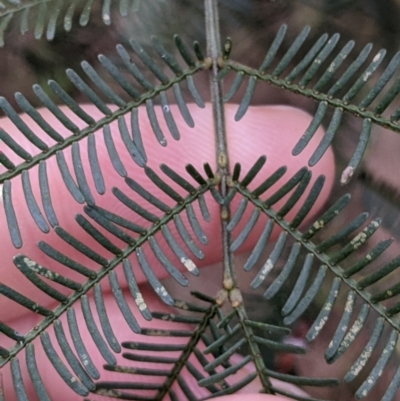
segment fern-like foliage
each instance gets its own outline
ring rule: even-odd
[[[36,39],[41,39],[44,35],[48,41],[54,39],[59,22],[62,21],[62,25],[65,32],[69,32],[73,27],[75,13],[79,15],[79,26],[88,26],[93,10],[96,9],[101,12],[101,19],[105,25],[111,25],[112,0],[106,0],[102,1],[90,0],[84,2],[72,1],[67,2],[63,1],[48,0],[42,1],[7,0],[0,3],[0,46],[4,46],[4,33],[14,19],[18,19],[18,24],[22,35],[32,30]],[[136,12],[139,8],[140,4],[140,0],[120,0],[118,9],[120,16],[127,17],[132,12]]]
[[[366,45],[339,75],[340,67],[355,46],[352,40],[336,51],[340,35],[322,35],[314,44],[306,45],[310,27],[305,27],[278,59],[287,28],[282,25],[258,70],[231,59],[232,41],[227,38],[221,49],[217,1],[205,0],[206,50],[195,41],[190,47],[177,34],[168,50],[163,40],[153,38],[151,51],[132,38],[129,47],[119,44],[113,57],[99,55],[100,70],[83,60],[80,71],[66,69],[67,80],[90,103],[83,107],[57,82],[49,79],[48,86],[33,85],[33,91],[43,108],[35,109],[22,93],[15,93],[16,110],[6,98],[0,97],[0,107],[13,126],[12,132],[0,126],[0,179],[5,220],[1,228],[8,231],[14,249],[12,263],[35,288],[53,300],[53,307],[47,307],[0,278],[0,296],[13,307],[24,308],[30,316],[44,317],[20,334],[12,321],[5,323],[0,310],[0,368],[9,371],[16,400],[28,400],[32,388],[40,400],[50,400],[37,355],[53,366],[66,388],[77,396],[140,400],[199,400],[233,393],[256,381],[259,392],[287,395],[300,400],[316,400],[281,387],[275,380],[300,386],[337,386],[340,380],[358,381],[355,397],[366,397],[396,354],[398,344],[400,303],[395,297],[400,293],[398,280],[383,290],[381,280],[394,277],[400,264],[399,257],[372,270],[371,265],[391,245],[392,239],[382,240],[361,255],[359,250],[380,227],[380,219],[369,220],[365,212],[324,237],[324,232],[337,220],[350,201],[349,193],[339,198],[306,229],[299,229],[320,196],[326,178],[321,175],[310,185],[312,173],[306,165],[287,178],[285,162],[274,172],[267,171],[267,156],[262,155],[243,176],[241,164],[229,159],[224,121],[224,103],[230,100],[246,80],[246,86],[234,119],[240,120],[248,111],[256,86],[265,82],[319,102],[314,118],[292,151],[295,156],[304,150],[331,110],[332,114],[326,132],[308,162],[313,167],[328,150],[346,112],[358,115],[360,122],[359,141],[340,179],[345,185],[361,162],[374,124],[399,133],[400,107],[395,103],[400,91],[400,53],[395,54],[381,72],[385,50],[379,50],[369,62],[372,45]],[[291,330],[287,329],[312,308],[319,306],[305,339],[312,343],[330,320],[334,306],[341,314],[324,356],[327,363],[336,362],[364,332],[369,340],[342,378],[304,377],[280,372],[261,357],[261,349],[288,354],[305,354],[308,349],[282,341]],[[177,172],[166,162],[159,165],[163,148],[181,139],[177,118],[193,129],[196,123],[190,110],[206,107],[195,79],[202,74],[209,74],[216,147],[216,168],[207,159],[201,172],[192,162]],[[9,24],[19,17],[22,34],[32,25],[36,38],[54,39],[58,19],[62,19],[65,31],[72,30],[73,14],[79,11],[79,24],[87,26],[94,0],[83,2],[9,0],[0,4],[0,43]],[[222,248],[224,270],[219,294],[192,293],[193,302],[179,300],[158,277],[161,270],[183,287],[188,286],[188,275],[199,277],[198,263],[215,244]],[[278,294],[289,291],[281,308],[282,325],[252,320],[242,292],[262,288],[265,305],[274,304]],[[67,191],[80,207],[80,212],[70,217],[84,236],[62,225],[52,200],[50,174],[56,169]],[[238,287],[232,256],[255,230],[261,234],[242,268],[251,276],[250,288]],[[22,226],[27,215],[41,234],[35,241],[38,252],[50,263],[44,264],[25,252]],[[102,19],[107,26],[114,5],[123,17],[138,9],[139,1],[101,1]],[[128,326],[136,340],[121,339],[108,310],[108,296],[116,303],[121,320]],[[142,276],[169,312],[151,310],[147,297],[153,296],[138,283]],[[400,367],[380,400],[393,401],[400,386]],[[138,116],[151,127],[157,152],[147,147]],[[82,339],[86,331],[102,362],[96,364]],[[217,218],[220,240],[207,237],[205,227]],[[104,179],[107,162],[118,178],[111,184]],[[23,207],[28,215],[15,206],[18,186],[22,187]],[[113,200],[113,208],[102,207],[101,197],[108,194]],[[234,75],[229,91],[223,93],[221,82]],[[104,371],[113,372],[118,379],[102,381]],[[45,238],[50,232],[58,238],[58,247]],[[271,239],[273,230],[280,232],[274,245]],[[118,211],[129,208],[131,219]],[[77,315],[82,315],[84,324],[78,325]],[[89,162],[89,169],[83,169],[83,159]],[[62,266],[65,273],[56,272],[55,266]],[[273,248],[265,258],[265,250],[271,244]],[[38,183],[38,191],[31,185],[34,178]],[[100,140],[106,151],[99,154]],[[168,330],[159,321],[173,325]]]
[[[398,106],[389,117],[381,116],[395,100],[400,91],[400,82],[398,77],[392,86],[386,86],[398,70],[400,63],[400,51],[392,58],[383,72],[369,90],[361,97],[362,89],[385,58],[386,52],[383,48],[377,53],[369,64],[365,65],[368,57],[372,50],[372,44],[366,45],[344,72],[339,77],[335,74],[354,47],[354,41],[350,41],[338,51],[326,70],[320,72],[320,67],[333,52],[340,38],[340,34],[335,34],[330,37],[326,34],[322,35],[294,68],[288,68],[292,60],[301,49],[311,29],[307,26],[302,30],[274,69],[271,66],[282,43],[287,29],[286,25],[282,25],[258,70],[252,70],[228,59],[220,73],[222,77],[231,71],[235,71],[236,75],[231,87],[223,99],[228,102],[239,88],[245,77],[249,77],[245,92],[234,119],[241,120],[249,106],[258,81],[264,81],[302,95],[318,100],[319,106],[310,125],[293,150],[293,155],[299,155],[307,145],[326,116],[329,106],[335,109],[324,137],[309,160],[309,166],[315,165],[329,147],[340,126],[344,112],[354,113],[362,118],[358,144],[348,165],[342,174],[341,181],[344,184],[348,182],[359,164],[367,146],[371,131],[372,123],[399,132],[400,109]],[[228,40],[226,47],[230,52],[230,44]],[[382,97],[374,103],[378,96]],[[337,97],[342,92],[343,96]]]

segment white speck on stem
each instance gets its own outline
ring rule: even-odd
[[[162,296],[168,296],[168,293],[164,286],[160,286],[156,288],[156,293],[161,295]]]
[[[354,173],[354,168],[350,166],[348,166],[343,172],[341,178],[341,184],[345,184],[349,182]]]
[[[138,293],[135,299],[135,302],[138,307],[140,311],[147,309],[147,306],[145,302],[141,293]]]
[[[382,56],[382,53],[377,53],[374,57],[372,61],[374,63],[378,61]]]
[[[182,257],[181,259],[181,263],[191,272],[195,270],[196,269],[196,265],[193,262],[193,261],[187,258]]]

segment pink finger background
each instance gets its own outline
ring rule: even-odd
[[[116,366],[128,367],[132,369],[137,369],[135,373],[122,373],[105,370],[102,366],[108,364],[95,345],[85,323],[81,307],[75,304],[74,311],[81,336],[91,361],[97,369],[100,376],[99,380],[88,378],[89,382],[100,384],[106,382],[127,382],[141,384],[148,383],[161,385],[165,380],[165,376],[150,376],[142,374],[139,369],[147,369],[167,371],[172,368],[172,364],[134,361],[124,358],[122,353],[170,358],[179,358],[181,351],[162,352],[158,351],[143,351],[135,349],[122,348],[120,353],[114,353]],[[185,345],[189,339],[184,337],[167,337],[143,335],[133,332],[122,317],[115,301],[109,292],[104,297],[108,317],[115,335],[120,343],[127,342],[135,343]],[[35,355],[39,372],[47,394],[51,400],[59,399],[61,394],[64,401],[74,401],[83,398],[70,389],[50,363],[38,338],[33,343],[35,347]],[[132,300],[127,297],[136,319],[141,328],[153,329],[155,333],[161,329],[166,331],[181,330],[193,330],[193,325],[160,320],[147,321],[138,313]],[[198,386],[196,379],[189,373],[188,368],[184,367],[181,372],[180,377],[185,381],[193,395],[199,400],[210,395],[209,391]],[[151,312],[171,313],[171,309],[161,302],[153,292],[142,288],[144,297]],[[24,387],[29,400],[37,400],[32,382],[24,367],[25,360],[24,353],[20,353],[19,357]],[[5,390],[5,401],[16,401],[10,370],[4,369],[2,378]],[[226,378],[227,384],[232,385],[254,372],[254,365],[250,362],[236,373]],[[261,385],[257,377],[238,392],[243,395],[253,395],[261,390]],[[50,328],[48,332],[51,343],[63,363],[68,366],[61,349],[57,341],[54,328]],[[306,395],[303,391],[292,385],[278,382],[273,380],[273,385],[285,391],[302,396]],[[71,336],[65,313],[60,320],[68,342],[72,344]],[[207,377],[202,366],[193,354],[189,358],[189,362],[200,372]],[[172,388],[179,400],[187,399],[179,385],[175,382]],[[156,395],[156,391],[140,390],[134,390],[134,394],[150,397]],[[113,400],[106,394],[96,395],[90,394],[90,400]],[[242,357],[234,354],[230,361],[234,365],[241,361]],[[89,297],[89,304],[94,316],[96,308],[93,298]],[[195,348],[201,351],[206,347],[201,339]],[[210,362],[214,359],[210,355],[206,355],[206,359]],[[198,306],[207,307],[207,303],[199,302]],[[100,328],[99,319],[95,316],[96,325]],[[218,366],[215,371],[220,372],[225,368]],[[129,394],[129,390],[123,389],[119,391]],[[85,356],[86,368],[90,364]],[[201,317],[197,312],[190,316]],[[165,400],[169,401],[170,397],[166,395]],[[281,401],[279,396],[275,401]]]
[[[263,195],[265,199],[278,187],[306,164],[322,135],[322,130],[318,131],[306,150],[298,157],[291,156],[291,150],[310,123],[310,116],[299,110],[283,106],[251,107],[241,122],[234,122],[235,105],[226,105],[226,116],[231,167],[236,161],[242,164],[242,178],[260,156],[267,155],[267,163],[251,185],[255,187],[282,165],[288,165],[288,171],[279,182]],[[23,242],[22,248],[16,250],[12,245],[8,231],[3,228],[0,234],[0,250],[3,262],[0,267],[0,278],[2,282],[48,308],[53,307],[58,303],[37,289],[13,264],[12,259],[18,253],[23,254],[55,272],[82,283],[86,278],[51,259],[38,249],[37,242],[41,239],[77,262],[96,271],[101,270],[100,266],[65,243],[51,230],[47,235],[40,231],[32,219],[24,199],[21,178],[12,179],[12,197]],[[207,161],[215,172],[215,151],[213,134],[211,106],[201,109],[189,104],[196,128],[187,127],[176,106],[170,106],[181,135],[180,141],[173,140],[169,134],[161,110],[157,110],[157,116],[168,143],[165,148],[157,142],[144,109],[139,109],[140,127],[149,167],[162,177],[159,165],[164,163],[191,182],[193,186],[198,186],[185,170],[185,166],[189,163],[205,176],[202,164]],[[97,194],[88,163],[87,140],[80,141],[79,149],[87,181],[97,205],[146,228],[151,225],[117,201],[111,191],[112,186],[118,187],[148,211],[161,218],[162,212],[136,195],[124,182],[124,178],[118,175],[109,159],[101,131],[96,136],[96,146],[106,190],[103,195]],[[46,161],[52,203],[60,226],[106,259],[115,257],[103,248],[81,229],[73,217],[78,213],[84,215],[83,206],[75,201],[64,185],[55,158]],[[202,228],[208,239],[208,244],[204,245],[195,240],[196,244],[203,253],[205,258],[198,259],[191,254],[182,241],[177,241],[198,267],[208,266],[221,260],[221,243],[219,233],[219,206],[208,193],[205,197],[210,215],[210,222],[202,221],[197,202],[193,206]],[[112,137],[128,176],[134,180],[170,207],[176,203],[153,184],[143,173],[143,169],[134,162],[124,146],[118,131],[118,122],[113,122],[110,126]],[[32,328],[41,318],[1,296],[0,301],[0,320],[8,323],[22,333]],[[326,201],[330,193],[335,175],[333,154],[330,148],[320,162],[314,167],[310,187],[320,173],[326,176],[325,184],[317,202],[309,214],[306,223],[311,221]],[[102,288],[107,297],[106,304],[108,315],[112,317],[112,327],[118,327],[118,341],[125,341],[135,336],[127,326],[109,295],[107,279],[102,281]],[[30,144],[15,128],[9,120],[1,119],[0,127],[10,134],[29,151],[29,145],[33,154],[37,153]],[[156,238],[166,256],[186,275],[190,274],[172,252],[159,234]],[[147,260],[158,278],[166,277],[166,273],[147,246],[143,246]],[[60,388],[67,388],[53,371],[44,376],[46,387],[56,394]],[[259,224],[236,253],[249,251],[258,239],[263,226]],[[33,194],[41,207],[37,166],[29,171]],[[70,134],[47,110],[39,110],[43,117],[65,137]],[[139,284],[147,282],[146,277],[138,266],[136,256],[131,256],[131,261],[136,279]],[[83,338],[88,345],[89,354],[99,359],[98,352],[84,329]],[[38,355],[39,371],[44,372],[51,369],[45,356]],[[95,119],[101,118],[100,112],[92,106],[82,105],[83,109]],[[107,237],[123,250],[126,244],[97,227]],[[127,287],[121,268],[117,268],[116,272],[122,289]],[[150,307],[162,308],[161,301],[149,295]],[[74,177],[70,149],[64,152],[70,171]],[[168,183],[183,197],[187,196],[186,192],[167,178]],[[22,117],[36,133],[41,131],[26,115]],[[70,113],[70,118],[82,129],[86,124]],[[0,145],[4,153],[18,164],[18,158]],[[5,215],[2,207],[0,213],[0,227],[5,227]],[[245,213],[237,232],[243,226],[251,211]],[[84,321],[78,306],[76,310],[78,323]],[[173,237],[179,238],[174,225],[169,224]],[[286,217],[289,221],[298,210],[298,205]],[[286,197],[275,205],[273,209],[278,209],[285,203]],[[112,375],[107,371],[102,380],[113,380]],[[237,195],[232,204],[233,211],[240,200]],[[52,283],[53,287],[66,294],[65,289]],[[12,345],[8,339],[4,339],[5,347]],[[276,238],[279,233],[276,229],[270,239]],[[187,219],[183,213],[183,223],[188,227]],[[53,329],[49,330],[50,336],[54,341]],[[42,139],[52,144],[44,135],[40,135]],[[142,319],[138,313],[134,312],[137,320]],[[155,322],[145,322],[148,327]],[[129,128],[129,118],[125,119]],[[61,320],[66,325],[64,316]]]
[[[282,179],[262,196],[266,198],[278,187],[306,164],[322,134],[320,129],[310,144],[299,157],[291,157],[291,150],[310,122],[310,116],[299,110],[283,106],[251,107],[245,117],[239,122],[234,122],[235,105],[226,105],[226,116],[231,164],[238,162],[242,164],[242,178],[261,154],[267,156],[267,163],[251,185],[255,187],[282,165],[288,165],[288,171]],[[12,262],[14,255],[20,253],[55,271],[81,283],[86,278],[53,260],[38,249],[37,242],[42,240],[77,262],[97,272],[100,266],[77,251],[57,236],[51,228],[48,234],[41,232],[32,219],[25,201],[20,176],[12,180],[12,199],[24,245],[18,251],[12,245],[8,231],[2,228],[0,242],[3,263],[0,268],[1,281],[16,290],[26,294],[45,307],[55,302],[30,283]],[[194,186],[198,186],[185,170],[185,166],[190,163],[205,176],[202,163],[208,162],[215,171],[215,153],[210,104],[204,110],[189,104],[195,123],[195,128],[188,128],[179,113],[176,106],[170,106],[182,138],[177,142],[170,137],[160,109],[157,118],[169,144],[164,148],[156,140],[144,109],[139,110],[141,131],[149,166],[183,196],[188,195],[160,172],[159,165],[163,162],[191,182]],[[112,187],[117,187],[151,213],[161,217],[163,213],[139,197],[124,183],[124,179],[117,174],[110,162],[101,132],[96,132],[96,143],[98,156],[105,183],[106,192],[101,196],[96,193],[88,161],[86,140],[80,142],[80,153],[87,181],[97,205],[148,229],[152,225],[120,203],[111,192]],[[52,203],[60,226],[69,233],[105,258],[112,259],[113,255],[103,248],[78,225],[73,216],[79,213],[85,216],[82,205],[76,202],[66,188],[54,156],[46,163]],[[193,259],[198,266],[210,265],[221,259],[219,231],[219,205],[206,194],[207,203],[211,218],[209,222],[202,221],[196,202],[194,206],[203,229],[213,247],[197,244],[204,254],[203,260]],[[135,164],[122,143],[116,121],[109,126],[115,143],[129,176],[169,206],[173,206],[175,202],[167,196],[144,175],[142,168]],[[316,204],[309,214],[309,222],[328,198],[334,177],[334,161],[330,148],[323,158],[313,169],[313,175],[310,187],[320,173],[326,175],[325,185]],[[1,320],[8,321],[21,315],[24,311],[17,305],[8,308],[8,302],[3,296],[0,300]],[[34,154],[32,146],[15,128],[9,120],[1,119],[0,126]],[[40,110],[43,117],[65,137],[69,134],[55,117],[46,110]],[[29,174],[33,193],[40,206],[40,194],[38,182],[38,168],[34,167]],[[244,252],[252,248],[259,236],[262,226],[258,225],[238,252]],[[156,236],[167,257],[181,270],[186,269],[176,258],[161,237]],[[152,253],[146,253],[148,261],[160,279],[167,273],[156,261]],[[82,105],[83,109],[95,119],[101,118],[100,112],[92,106]],[[96,227],[122,249],[127,245],[106,232],[101,227]],[[41,133],[28,116],[22,115],[23,120],[36,132]],[[138,284],[146,280],[141,270],[136,268],[135,273]],[[64,152],[71,173],[73,174],[70,149]],[[70,118],[81,128],[86,127],[84,123],[71,113]],[[2,227],[6,227],[4,209],[0,210],[0,220]],[[286,217],[289,221],[300,207],[296,206]],[[182,246],[173,224],[169,225],[174,236]],[[3,146],[6,154],[17,162],[17,157]],[[279,210],[287,197],[273,207]],[[238,195],[233,202],[233,211],[239,200]],[[51,141],[44,135],[38,135],[44,140]],[[250,211],[242,219],[242,227]],[[276,230],[271,238],[278,236]],[[68,116],[68,110],[63,110]]]

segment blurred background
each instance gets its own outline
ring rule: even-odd
[[[111,2],[109,25],[105,25],[102,18],[105,12],[100,1],[93,1],[89,24],[82,27],[79,23],[79,14],[75,13],[70,32],[65,32],[61,18],[56,22],[53,37],[48,40],[33,23],[22,36],[20,30],[22,15],[15,13],[4,31],[4,46],[0,48],[0,93],[18,110],[14,97],[14,92],[21,92],[35,106],[39,107],[40,103],[32,91],[32,85],[38,83],[45,88],[49,79],[55,80],[75,99],[82,102],[86,101],[66,77],[65,70],[69,67],[81,73],[80,63],[84,60],[96,67],[100,65],[97,56],[104,53],[117,65],[122,63],[114,47],[119,43],[128,46],[132,37],[150,51],[150,36],[155,35],[171,50],[173,34],[179,34],[187,45],[197,39],[205,53],[205,41],[202,0],[155,0],[142,1],[138,10],[133,10],[125,17],[121,17],[117,2]],[[351,39],[357,43],[339,71],[344,71],[369,41],[374,44],[369,60],[382,48],[387,49],[387,56],[370,83],[375,82],[384,68],[400,47],[400,0],[220,0],[221,38],[231,37],[233,42],[231,58],[251,67],[258,68],[282,23],[288,26],[279,59],[305,25],[309,25],[311,30],[304,48],[308,50],[323,33],[331,35],[337,32],[341,35],[337,49],[341,48]],[[352,202],[340,218],[329,227],[332,233],[363,211],[369,211],[372,218],[378,216],[383,218],[383,228],[372,238],[371,242],[345,263],[352,262],[382,239],[393,237],[395,241],[385,255],[381,256],[378,264],[382,265],[400,254],[400,139],[397,134],[374,126],[366,156],[351,183],[343,187],[339,183],[340,174],[354,151],[360,131],[361,121],[347,113],[333,145],[337,161],[337,185],[333,191],[332,204],[345,192],[352,193]],[[281,371],[310,376],[333,376],[342,377],[368,339],[365,333],[361,335],[357,346],[336,363],[327,367],[323,355],[327,342],[336,328],[338,319],[333,318],[319,340],[309,345],[309,354],[296,358],[265,355],[265,359]],[[316,111],[317,102],[262,83],[257,86],[252,104],[287,104],[302,108],[312,114]],[[257,319],[281,324],[279,312],[287,297],[284,292],[268,306],[259,308],[263,289],[256,293],[247,293],[245,300]],[[353,393],[366,377],[361,375],[357,381],[334,389],[306,389],[312,396],[345,401],[353,399]],[[294,328],[293,338],[301,339],[313,319],[313,309],[317,312],[320,300],[316,299],[314,307]],[[218,290],[218,265],[209,269],[207,288],[212,292]],[[393,374],[382,378],[374,388],[369,399],[379,399]],[[204,100],[208,99],[208,77],[200,74],[196,81]],[[202,290],[207,285],[193,280],[192,289]],[[393,112],[400,104],[399,95],[387,113]],[[244,84],[232,101],[239,102],[244,90]],[[49,1],[47,7],[63,7],[62,2]],[[227,75],[225,83],[227,89],[234,76]],[[87,1],[77,1],[77,9],[85,7]],[[242,277],[244,292],[249,278]],[[29,18],[33,19],[37,10],[33,7]],[[400,78],[398,70],[391,83]],[[327,59],[327,67],[337,52]],[[236,261],[239,267],[244,262],[239,257]],[[392,359],[393,370],[399,364]],[[6,26],[0,21],[0,32]],[[331,114],[323,122],[328,125]],[[379,355],[379,349],[369,366]],[[113,82],[104,75],[111,87]],[[166,282],[168,286],[173,289],[173,283]],[[293,65],[300,60],[295,58]],[[388,286],[384,281],[382,287]]]

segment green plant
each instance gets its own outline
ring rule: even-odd
[[[355,45],[352,40],[337,52],[339,35],[323,35],[306,50],[304,44],[311,29],[305,27],[286,50],[280,50],[287,29],[284,24],[278,31],[260,67],[255,69],[231,59],[232,40],[220,40],[217,0],[204,0],[206,47],[194,41],[193,48],[186,47],[184,38],[175,35],[172,45],[163,38],[152,38],[152,48],[141,45],[141,38],[130,40],[130,49],[118,44],[115,57],[98,56],[102,69],[85,62],[81,64],[84,74],[67,69],[67,91],[53,79],[46,86],[34,85],[34,92],[42,105],[54,115],[44,119],[20,92],[15,95],[16,104],[50,137],[43,141],[4,98],[0,98],[0,107],[20,133],[14,134],[0,129],[4,221],[15,249],[13,263],[33,284],[58,303],[51,309],[40,306],[29,295],[17,292],[5,282],[0,282],[0,295],[45,318],[31,326],[27,334],[17,334],[12,324],[1,322],[8,311],[0,311],[0,333],[16,343],[8,347],[0,346],[0,366],[11,369],[17,399],[27,399],[21,377],[20,361],[25,362],[39,398],[45,400],[46,388],[39,383],[34,351],[41,347],[64,381],[81,397],[90,397],[90,393],[125,399],[146,399],[117,387],[115,383],[96,382],[98,366],[93,365],[82,350],[75,314],[79,304],[95,343],[106,362],[104,368],[125,375],[133,369],[117,365],[114,355],[124,348],[147,348],[152,351],[180,352],[169,371],[154,370],[145,374],[166,378],[159,387],[135,384],[139,390],[156,391],[155,400],[175,397],[172,386],[178,384],[188,400],[197,399],[190,386],[179,374],[186,368],[209,396],[229,394],[247,385],[258,376],[262,392],[288,394],[271,383],[271,377],[301,386],[333,386],[339,383],[336,378],[310,378],[276,372],[260,354],[260,348],[291,354],[304,353],[304,349],[281,341],[288,329],[311,305],[318,310],[305,338],[312,342],[328,321],[335,301],[340,304],[341,315],[324,358],[331,363],[343,355],[360,333],[367,332],[370,339],[353,364],[349,365],[344,379],[349,382],[358,376],[375,348],[381,353],[355,391],[358,398],[366,396],[386,369],[389,359],[397,357],[400,305],[396,300],[400,285],[397,281],[388,288],[379,286],[382,279],[394,276],[400,263],[398,258],[370,271],[371,263],[389,247],[391,240],[381,240],[362,256],[355,252],[379,229],[380,222],[377,218],[361,229],[368,216],[363,213],[323,237],[328,223],[339,219],[350,198],[348,194],[341,196],[305,230],[297,230],[319,198],[324,185],[324,177],[319,177],[311,183],[311,172],[305,167],[289,178],[283,178],[285,166],[266,178],[262,177],[265,158],[262,154],[243,175],[241,165],[229,159],[225,126],[225,105],[246,81],[235,116],[237,122],[247,113],[257,85],[265,83],[317,101],[318,107],[310,125],[293,150],[293,156],[304,151],[328,114],[332,114],[327,130],[308,162],[310,166],[316,165],[328,150],[346,113],[355,114],[361,122],[358,143],[340,178],[342,184],[348,184],[361,161],[374,125],[399,133],[400,108],[394,103],[400,91],[399,65],[400,53],[396,54],[381,73],[378,69],[386,53],[382,49],[371,59],[372,45],[366,45],[344,69],[343,64]],[[205,106],[196,79],[203,80],[205,75],[209,81],[216,148],[216,170],[206,163],[202,172],[190,164],[179,173],[163,163],[158,173],[152,166],[138,128],[138,113],[146,113],[158,144],[166,145],[155,108],[158,102],[173,139],[180,138],[173,115],[192,127],[194,123],[187,102],[188,97],[200,108]],[[204,245],[203,223],[209,219],[207,208],[210,202],[218,203],[221,238],[223,272],[219,296],[193,292],[198,304],[180,301],[161,284],[144,256],[150,251],[168,273],[183,285],[188,282],[163,255],[155,236],[161,233],[175,255],[191,273],[198,274],[197,268],[174,239],[179,239],[196,258],[201,259],[203,254],[191,236]],[[283,322],[260,322],[252,319],[237,283],[233,255],[254,229],[261,215],[260,239],[244,264],[244,270],[251,270],[261,258],[275,225],[281,233],[249,287],[254,290],[264,284],[281,257],[282,268],[264,290],[263,302],[283,296]],[[34,12],[34,37],[57,38],[57,21],[62,18],[65,31],[71,30],[78,7],[80,25],[88,25],[94,1],[90,0],[81,5],[76,2],[46,1],[10,1],[0,9],[0,30],[2,44],[7,26],[16,18],[21,18],[21,32],[27,31],[29,13]],[[50,266],[42,266],[19,249],[23,244],[19,226],[22,212],[13,207],[17,179],[21,180],[25,199],[31,216],[43,234],[51,231],[97,265],[98,270],[80,263],[40,238],[37,245],[46,256],[64,267],[65,274],[55,274]],[[66,187],[77,203],[84,205],[83,212],[71,217],[91,237],[85,245],[59,225],[48,191],[49,162],[55,161]],[[102,134],[114,169],[135,193],[130,198],[118,187],[111,190],[119,202],[128,206],[145,224],[139,225],[97,205],[97,197],[105,193],[101,161],[96,150],[96,142]],[[133,331],[144,336],[188,337],[184,345],[118,342],[117,328],[109,325],[101,284],[107,277],[121,314]],[[193,330],[157,331],[143,327],[133,314],[114,271],[122,268],[132,295],[144,320],[162,319],[193,326]],[[178,314],[149,310],[136,282],[129,256],[134,254],[142,274],[165,304],[194,314]],[[132,163],[141,168],[150,186],[142,187],[128,173],[118,154],[123,151],[130,154]],[[120,0],[117,6],[122,17],[155,6],[169,8],[162,0],[147,6],[138,1]],[[82,164],[81,146],[86,145],[94,187],[89,187]],[[231,384],[225,379],[252,361],[256,370]],[[400,383],[399,368],[381,400],[394,400]],[[32,170],[38,177],[43,215],[31,190]],[[112,1],[102,0],[101,5],[102,21],[109,25]],[[109,126],[117,121],[121,142],[126,149],[116,148]],[[58,359],[48,333],[54,329],[65,360]],[[248,346],[244,359],[232,363],[228,360],[239,348]],[[91,248],[95,241],[114,256],[109,260]],[[98,324],[93,319],[88,299],[89,292],[94,294]],[[60,317],[67,315],[71,340],[66,339]],[[202,341],[213,359],[207,361],[196,346]],[[84,108],[73,99],[84,94],[91,108]],[[72,154],[73,178],[65,159],[70,149]],[[203,373],[188,360],[193,354],[204,369]],[[276,182],[279,186],[266,199],[261,196]],[[61,123],[69,133],[64,137],[53,122]],[[74,280],[67,269],[77,272],[84,281]],[[162,192],[172,200],[166,205],[158,197]],[[286,202],[277,211],[273,207],[282,197]],[[224,93],[222,83],[231,79],[231,87]],[[144,198],[150,206],[145,210],[137,201]],[[176,107],[169,104],[167,94],[172,93]],[[290,221],[284,218],[296,206],[296,211]],[[126,245],[119,247],[110,238],[117,238]],[[290,273],[298,267],[302,272],[293,278]],[[356,298],[362,304],[356,317]],[[131,127],[127,126],[124,117],[130,115]],[[289,393],[292,397],[303,400],[307,397]],[[160,357],[152,356],[150,362],[157,362]],[[214,370],[221,364],[226,370]]]

